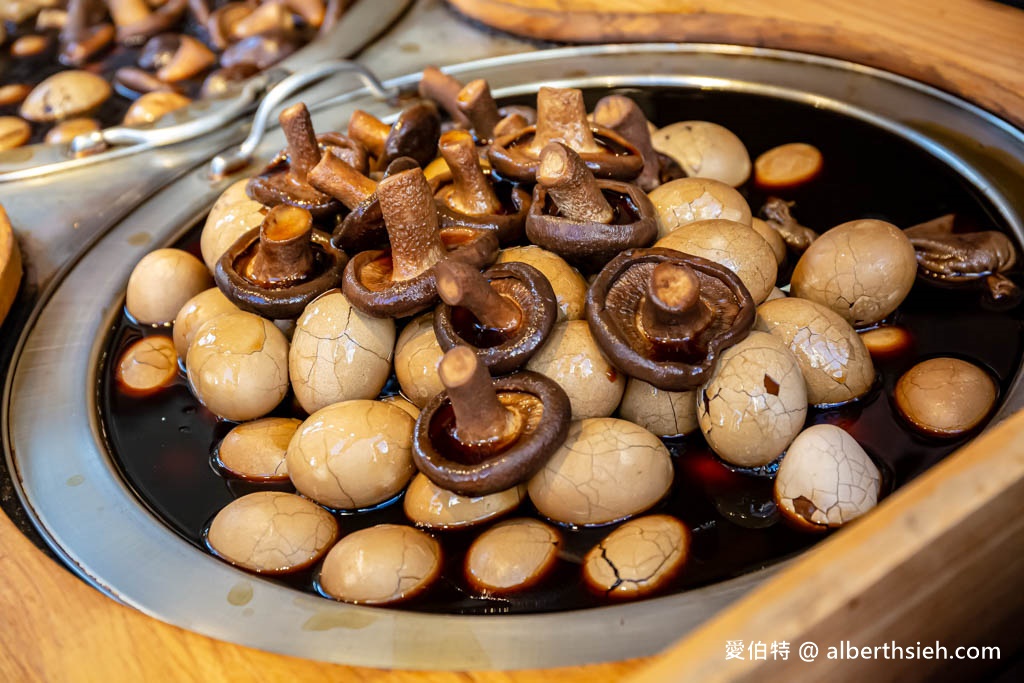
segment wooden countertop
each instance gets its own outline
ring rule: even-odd
[[[9,681],[355,681],[457,682],[614,681],[639,673],[641,681],[759,679],[770,673],[800,680],[812,670],[819,679],[866,673],[867,661],[850,670],[800,668],[797,660],[775,670],[751,661],[723,667],[725,639],[777,637],[796,640],[809,634],[852,637],[896,633],[912,638],[943,631],[951,617],[965,622],[962,644],[970,644],[1001,624],[999,616],[1022,608],[1021,591],[1010,590],[1023,576],[1024,520],[1018,510],[1024,489],[1024,413],[1018,414],[886,501],[877,514],[817,548],[794,567],[664,655],[657,658],[545,672],[487,673],[390,672],[325,664],[281,656],[220,642],[168,625],[107,599],[54,563],[24,538],[7,517],[0,514],[0,680]],[[981,0],[834,0],[708,0],[448,0],[476,19],[473,7],[499,12],[510,31],[525,17],[542,17],[540,37],[569,40],[709,40],[781,47],[845,57],[912,75],[970,98],[1018,123],[1024,121],[1024,12]],[[962,590],[974,591],[956,611],[929,609],[927,599]],[[861,579],[824,583],[818,577],[853,571]],[[881,562],[877,549],[895,544],[903,549]],[[827,598],[810,606],[807,596],[827,590]],[[916,601],[901,600],[910,590],[925,597]]]

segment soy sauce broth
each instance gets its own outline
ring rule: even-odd
[[[834,113],[791,102],[747,94],[651,88],[585,91],[588,107],[612,91],[633,97],[659,127],[680,120],[711,120],[727,127],[743,140],[753,158],[775,145],[802,140],[820,148],[826,163],[820,176],[805,186],[778,195],[797,202],[792,212],[798,221],[820,232],[854,218],[875,217],[906,227],[952,211],[983,229],[1007,230],[1005,224],[981,194],[930,155],[892,134]],[[202,532],[214,515],[234,498],[260,489],[292,490],[289,485],[251,484],[222,477],[211,464],[212,449],[234,425],[217,419],[192,397],[183,378],[155,395],[136,399],[119,392],[114,377],[118,357],[139,336],[170,332],[136,328],[123,315],[110,331],[99,393],[102,419],[113,460],[134,492],[165,524],[206,553]],[[896,414],[890,400],[897,379],[914,364],[935,354],[962,357],[990,370],[1004,395],[1019,366],[1024,348],[1021,306],[1003,313],[981,307],[979,291],[939,289],[919,281],[889,322],[908,329],[912,343],[900,352],[874,362],[879,377],[873,390],[860,400],[837,408],[809,410],[807,424],[833,423],[849,431],[880,466],[884,479],[883,494],[909,481],[970,439],[941,440],[911,431]],[[797,554],[825,536],[798,532],[781,523],[771,497],[771,476],[733,471],[712,454],[699,433],[665,441],[673,457],[676,479],[668,497],[650,512],[670,513],[684,521],[692,532],[692,551],[683,572],[661,594],[680,592],[748,573]],[[553,575],[528,591],[495,599],[476,595],[463,578],[462,567],[468,545],[487,525],[466,530],[434,533],[444,546],[444,577],[431,589],[402,608],[427,612],[480,614],[542,612],[606,605],[609,601],[586,590],[579,565],[586,552],[615,528],[563,529],[564,547]],[[343,534],[380,523],[408,523],[400,501],[368,512],[338,515]],[[314,569],[277,581],[314,593]],[[767,196],[749,182],[742,190],[756,215]],[[289,395],[273,414],[304,417]],[[199,224],[178,246],[198,253]],[[512,516],[537,516],[528,500]],[[382,395],[396,394],[398,387],[393,378]],[[503,102],[529,104],[527,96]],[[1019,269],[1010,275],[1019,286],[1022,280]]]

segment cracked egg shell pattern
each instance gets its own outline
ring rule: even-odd
[[[407,324],[399,335],[395,346],[394,359],[394,371],[404,396],[421,410],[430,399],[445,389],[438,373],[438,367],[444,353],[437,339],[434,329],[434,312],[429,312],[416,317]]]
[[[250,313],[239,311],[218,316],[202,325],[196,332],[187,354],[187,376],[190,388],[201,403],[218,416],[233,421],[247,421],[266,415],[278,405],[287,393],[289,387],[288,368],[288,342],[283,333],[270,321]]]
[[[971,430],[984,420],[991,410],[997,398],[997,387],[989,373],[976,365],[963,360],[947,357],[937,357],[918,363],[905,373],[897,382],[894,394],[895,404],[899,413],[918,429],[932,435],[955,437]]]
[[[797,361],[790,349],[778,338],[767,333],[754,331],[744,340],[725,351],[707,383],[700,390],[697,397],[697,411],[700,428],[710,446],[720,458],[735,466],[752,468],[765,465],[778,458],[803,427],[807,412],[807,397],[804,379]]]
[[[289,443],[295,432],[301,424],[301,420],[295,418],[269,417],[237,425],[229,432],[217,447],[216,456],[218,464],[229,473],[240,478],[262,481],[288,481],[288,473],[285,457]]]
[[[468,581],[476,590],[486,594],[501,594],[525,589],[542,581],[556,565],[562,542],[562,536],[556,529],[538,520],[525,518],[509,520],[495,525],[476,538],[468,550],[465,560],[465,574]]]
[[[731,220],[750,227],[752,220],[752,216],[750,208],[743,196],[731,186],[711,178],[680,178],[661,185],[648,193],[648,197],[655,206],[658,216],[658,240],[686,226],[699,221],[718,219]]]
[[[416,526],[439,529],[458,529],[476,525],[504,515],[518,507],[527,494],[525,484],[487,495],[468,497],[443,489],[432,482],[423,473],[416,475],[406,491],[403,500],[403,508],[406,515]]]
[[[791,279],[791,295],[811,300],[830,308],[855,326],[866,326],[880,321],[894,311],[910,292],[916,278],[917,262],[914,247],[903,231],[888,222],[872,219],[864,219],[847,222],[828,230],[810,245],[797,263]]]
[[[675,577],[683,567],[689,554],[690,530],[676,518],[666,515],[651,515],[630,520],[618,527],[587,553],[583,562],[583,576],[590,589],[613,598],[636,598],[659,590]]]
[[[123,354],[118,365],[117,378],[128,393],[143,395],[156,390],[172,382],[176,376],[178,370],[177,357],[172,340],[166,336],[154,335],[136,341]]]
[[[845,403],[864,395],[874,384],[875,372],[871,357],[863,342],[850,324],[835,312],[821,305],[805,299],[785,298],[761,304],[753,329],[772,334],[784,342],[791,350],[800,366],[806,385],[808,402],[812,405],[835,405]]]
[[[667,448],[655,435],[633,423],[613,418],[593,418],[571,423],[566,440],[545,465],[528,483],[529,496],[541,515],[556,522],[574,525],[601,525],[632,517],[652,507],[664,497],[673,482],[673,468]]]
[[[214,553],[231,563],[259,573],[277,574],[301,570],[318,561],[335,541],[339,533],[337,522],[327,511],[306,499],[294,494],[274,491],[263,491],[246,495],[231,502],[214,517],[207,535],[207,542]]]
[[[769,244],[752,228],[734,221],[716,219],[694,222],[660,239],[654,246],[671,249],[713,261],[733,271],[747,288],[756,305],[760,304],[771,294],[777,278],[778,268],[776,258]]]
[[[696,413],[696,391],[685,391],[681,392],[662,390],[642,380],[632,377],[628,379],[622,401],[619,407],[619,414],[622,418],[635,423],[661,437],[671,437],[689,434],[699,429]]]
[[[296,323],[289,354],[289,372],[295,397],[306,413],[312,413],[331,404],[349,400],[376,398],[390,375],[396,334],[394,320],[387,318],[372,318],[354,308],[340,290],[331,290],[308,304]]]
[[[527,363],[526,369],[542,374],[559,384],[569,398],[572,411],[571,419],[576,420],[613,415],[620,402],[626,385],[626,377],[614,368],[603,355],[592,334],[587,322],[583,320],[573,320],[554,325],[545,343]]]
[[[415,469],[412,459],[412,435],[415,422],[406,411],[395,405],[373,400],[352,400],[330,405],[311,414],[302,424],[289,443],[286,458],[289,475],[298,492],[329,508],[344,510],[363,509],[382,503],[398,495],[414,476]]]
[[[652,134],[652,146],[658,151],[670,157],[679,164],[687,176],[714,179],[733,187],[743,185],[750,176],[752,165],[748,150],[738,136],[724,126],[708,121],[682,121],[665,126]]]
[[[177,313],[189,299],[212,286],[213,281],[203,264],[194,256],[180,249],[164,248],[149,252],[137,263],[128,280],[125,305],[128,312],[138,323],[145,325],[164,325],[173,322]]]
[[[378,605],[394,604],[413,597],[429,587],[440,574],[442,563],[440,544],[426,532],[411,527],[389,524],[382,524],[357,531],[341,539],[328,553],[320,571],[319,584],[324,593],[338,600],[357,604]]]
[[[551,285],[556,297],[557,317],[555,323],[581,319],[584,314],[587,282],[578,271],[558,255],[535,245],[506,248],[500,252],[495,263],[521,262],[532,266],[541,272]]]
[[[774,498],[784,518],[802,528],[822,530],[843,525],[867,512],[876,505],[881,485],[881,477],[878,469],[857,441],[844,430],[833,425],[821,424],[806,429],[793,441],[781,463],[774,483]]]
[[[240,311],[216,286],[201,292],[190,299],[183,305],[175,317],[173,328],[173,339],[176,352],[184,364],[186,360],[187,352],[197,330],[206,322],[222,314]]]
[[[234,183],[225,190],[215,202],[208,215],[201,234],[200,247],[203,260],[210,272],[215,272],[216,265],[222,255],[244,234],[261,225],[269,209],[246,194],[248,179],[243,179]]]

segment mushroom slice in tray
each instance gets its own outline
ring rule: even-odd
[[[426,405],[417,421],[413,445],[413,457],[418,468],[438,486],[465,496],[481,496],[508,489],[528,479],[540,470],[566,438],[571,412],[568,397],[556,383],[537,373],[524,372],[492,380],[485,367],[470,347],[460,346],[446,352],[438,369],[446,390],[436,396]]]
[[[588,291],[586,309],[587,320],[596,340],[614,365],[627,374],[665,390],[683,391],[697,388],[705,381],[722,350],[742,340],[750,330],[755,316],[754,301],[735,273],[711,261],[668,249],[653,248],[627,250],[611,261],[599,274]]]

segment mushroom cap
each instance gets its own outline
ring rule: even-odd
[[[384,169],[394,160],[401,157],[410,157],[422,168],[427,166],[437,154],[438,141],[441,133],[441,122],[436,106],[431,101],[419,101],[403,110],[391,128],[384,144],[384,150],[377,167]]]
[[[404,489],[416,472],[411,456],[414,420],[403,410],[395,405],[369,400],[352,400],[330,405],[315,412],[305,420],[289,443],[286,458],[289,475],[297,490],[304,495],[330,508],[348,510],[362,509],[378,505],[394,498]]]
[[[237,566],[262,574],[281,574],[301,570],[313,564],[321,558],[338,537],[339,531],[337,522],[326,510],[295,494],[273,491],[261,491],[244,496],[231,502],[214,517],[206,537],[207,544],[215,555]]]
[[[841,526],[864,514],[876,505],[881,485],[881,475],[875,464],[853,437],[840,427],[828,424],[819,424],[808,428],[799,434],[789,447],[779,467],[774,484],[774,499],[785,520],[804,530],[820,531]]]
[[[239,311],[218,316],[204,323],[196,332],[187,354],[187,376],[192,393],[213,413],[228,420],[243,421],[259,418],[273,410],[287,394],[289,384],[287,370],[288,342],[283,333],[268,320],[244,311]]]
[[[418,469],[439,487],[466,496],[482,496],[509,489],[533,476],[562,443],[568,431],[571,409],[568,397],[557,383],[537,373],[526,371],[492,380],[492,385],[506,409],[523,411],[521,431],[516,439],[497,452],[486,456],[478,462],[470,463],[468,457],[447,452],[460,449],[460,444],[452,433],[455,423],[447,391],[439,393],[425,405],[416,424],[413,446],[413,457]]]
[[[717,180],[706,178],[681,178],[663,184],[649,193],[648,197],[657,210],[659,225],[658,237],[660,239],[688,224],[703,220],[720,219],[731,220],[750,226],[752,222],[752,214],[746,199],[736,190],[730,186]]]
[[[594,418],[571,423],[566,441],[530,481],[528,487],[529,496],[540,514],[559,523],[586,526],[604,525],[628,518],[652,507],[661,500],[670,489],[674,476],[671,458],[665,445],[653,434],[633,423],[611,418]]]
[[[895,405],[900,414],[917,429],[933,436],[957,437],[977,427],[991,411],[997,397],[998,388],[990,374],[973,363],[951,357],[937,357],[919,363],[906,372],[898,381],[894,393]]]
[[[895,225],[874,218],[847,222],[828,230],[810,245],[797,263],[791,279],[791,295],[812,300],[831,309],[855,326],[869,325],[878,322],[893,312],[908,295],[914,283],[918,267],[914,248],[909,238]]]
[[[188,252],[178,249],[164,248],[152,251],[142,258],[132,271],[126,289],[126,310],[133,319],[142,325],[160,325],[171,323],[184,304],[195,295],[210,287],[211,283],[209,273],[200,260]]]
[[[466,554],[465,565],[465,575],[472,588],[487,594],[501,595],[523,590],[535,585],[548,576],[557,564],[559,552],[562,547],[562,537],[558,530],[538,520],[523,518],[505,521],[490,528],[475,539]]]
[[[689,556],[691,537],[689,529],[680,520],[668,515],[650,515],[627,521],[603,539],[586,554],[583,561],[583,577],[589,588],[609,598],[634,598],[650,594],[664,587],[679,573]]]
[[[774,253],[766,241],[750,227],[734,221],[717,219],[694,222],[658,240],[654,246],[674,250],[701,257],[719,264],[734,272],[744,284],[756,304],[762,303],[772,291],[778,275],[778,267]]]
[[[214,457],[216,464],[231,475],[245,479],[259,481],[288,481],[288,475],[285,457],[289,442],[302,422],[294,418],[270,417],[240,424],[233,428],[215,448]]]
[[[289,372],[295,397],[306,412],[311,413],[333,403],[355,399],[371,399],[377,397],[390,375],[396,335],[394,321],[370,317],[355,309],[339,290],[335,289],[323,294],[308,304],[297,321],[289,353]]]
[[[243,266],[251,257],[260,240],[261,228],[256,227],[242,235],[221,257],[217,263],[215,277],[218,286],[227,297],[240,308],[273,319],[296,319],[312,300],[340,284],[347,261],[347,255],[332,245],[330,235],[320,230],[312,229],[311,240],[315,255],[314,260],[315,275],[300,280],[273,285],[265,285],[252,281],[242,274]]]
[[[686,391],[700,387],[715,366],[719,353],[745,337],[754,321],[755,309],[753,301],[740,279],[731,271],[709,260],[669,249],[653,248],[627,250],[611,261],[592,283],[587,295],[587,322],[596,341],[615,366],[627,374],[665,390]],[[640,321],[640,311],[649,295],[651,277],[656,266],[662,263],[682,264],[690,268],[700,283],[700,300],[713,314],[711,324],[698,334],[700,346],[708,350],[703,358],[684,357],[680,354],[658,348]]]
[[[503,249],[498,255],[495,263],[520,262],[533,266],[545,276],[555,293],[557,306],[557,322],[582,319],[584,313],[586,292],[588,286],[586,281],[578,271],[558,255],[535,245],[528,245]]]
[[[751,174],[751,160],[745,145],[733,132],[718,124],[706,121],[681,121],[662,128],[652,134],[652,144],[656,150],[670,157],[681,166],[687,176],[714,179],[733,187],[743,185]]]
[[[786,343],[798,361],[806,383],[808,400],[811,405],[830,406],[846,403],[867,393],[875,382],[875,372],[870,354],[857,333],[848,322],[832,310],[808,300],[788,297],[762,304],[758,309],[755,329],[773,334]]]
[[[509,489],[483,496],[468,497],[440,488],[421,473],[415,476],[405,493],[403,500],[403,508],[406,515],[417,526],[428,528],[445,530],[466,528],[484,523],[506,514],[518,507],[526,495],[525,485],[518,485]]]
[[[803,427],[807,412],[806,388],[799,364],[791,351],[779,338],[764,332],[752,331],[744,340],[725,350],[707,382],[701,389],[697,401],[697,410],[700,427],[709,445],[722,460],[739,467],[760,467],[778,458]]]
[[[217,262],[220,258],[241,236],[254,228],[258,228],[265,218],[268,210],[266,206],[248,196],[246,190],[248,179],[241,179],[229,186],[218,198],[209,212],[201,234],[200,246],[203,259],[211,273],[215,271]]]
[[[390,605],[410,599],[426,590],[440,575],[443,564],[440,544],[426,532],[407,526],[388,524],[382,524],[353,532],[341,539],[330,551],[325,559],[318,578],[319,586],[327,596],[346,602],[370,605]]]
[[[300,180],[291,173],[291,165],[287,149],[284,149],[258,174],[248,180],[246,191],[250,197],[269,207],[286,204],[306,209],[316,217],[320,217],[343,210],[341,203],[333,197],[312,187],[305,179]],[[342,152],[339,156],[346,158],[343,151],[349,148],[348,138],[335,133],[329,133],[316,136],[321,155],[331,148],[339,148]]]
[[[111,96],[113,90],[105,78],[87,71],[77,70],[69,70],[56,73],[35,86],[23,102],[20,111],[21,117],[37,123],[51,122],[84,115],[100,106]]]
[[[644,168],[642,154],[627,140],[610,129],[591,124],[590,128],[596,144],[604,148],[602,152],[578,152],[580,157],[596,177],[626,181],[636,178]],[[535,136],[537,125],[533,124],[507,135],[498,137],[487,150],[488,157],[494,170],[504,178],[526,183],[534,183],[540,160],[539,155],[527,154],[526,149]]]
[[[588,220],[580,221],[562,216],[548,195],[548,191],[540,184],[535,185],[532,204],[526,223],[526,233],[531,242],[558,254],[570,262],[588,270],[598,270],[624,249],[649,246],[658,235],[657,213],[646,194],[638,187],[629,183],[606,180],[596,180],[597,186],[613,208],[614,217],[608,225]]]
[[[350,260],[344,271],[342,288],[346,296],[355,307],[370,315],[378,317],[403,317],[417,314],[435,304],[438,298],[433,268],[429,268],[418,275],[406,280],[393,280],[393,265],[390,250],[370,250],[358,254]],[[448,251],[448,257],[479,268],[494,262],[498,251],[498,240],[495,231],[464,228],[449,228],[440,230],[440,236]]]
[[[527,363],[527,369],[545,375],[560,385],[569,397],[573,420],[610,416],[619,405],[626,385],[626,377],[610,364],[593,335],[585,320],[572,320],[555,325],[544,344]]]
[[[431,185],[436,187],[435,194],[438,199],[438,214],[441,227],[458,226],[476,228],[487,228],[497,231],[500,245],[514,244],[523,240],[525,224],[531,207],[531,196],[527,191],[509,182],[492,177],[489,170],[485,170],[485,174],[490,177],[496,194],[502,205],[502,213],[496,214],[473,215],[460,212],[442,200],[446,187],[451,181],[451,172],[447,170],[431,178]]]
[[[550,284],[540,271],[525,263],[510,262],[493,266],[483,273],[495,291],[516,303],[521,313],[520,324],[506,335],[499,332],[487,333],[468,309],[441,303],[435,311],[434,330],[441,348],[446,351],[460,345],[469,345],[493,375],[511,373],[523,366],[542,345],[553,327],[557,316],[556,299]]]

